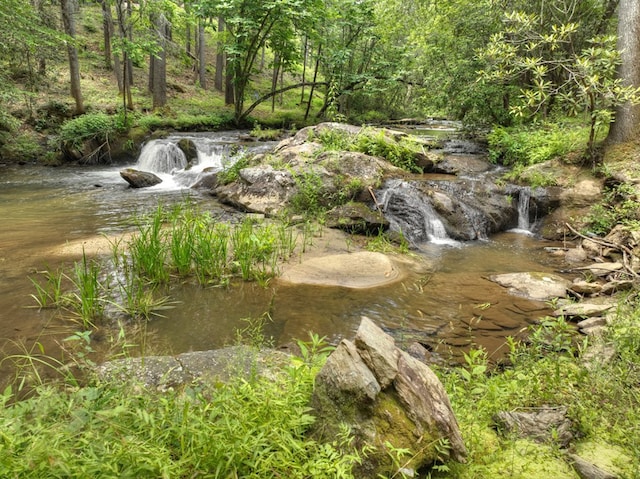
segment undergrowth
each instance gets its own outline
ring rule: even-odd
[[[0,476],[16,478],[86,477],[117,478],[168,478],[191,477],[230,478],[298,478],[321,477],[352,478],[351,467],[362,458],[350,445],[350,436],[345,432],[330,443],[319,443],[306,437],[305,433],[314,420],[308,406],[313,387],[313,380],[328,351],[316,337],[311,342],[301,344],[302,357],[294,358],[284,370],[268,378],[237,379],[222,385],[194,385],[161,393],[148,391],[137,383],[106,383],[96,378],[84,387],[57,388],[42,384],[29,399],[13,401],[13,391],[9,387],[0,396]]]
[[[500,411],[528,411],[543,406],[567,406],[577,442],[592,442],[620,447],[626,456],[616,465],[619,477],[629,479],[640,477],[640,420],[636,412],[640,406],[640,312],[637,296],[618,310],[617,318],[610,326],[606,338],[615,348],[616,354],[611,361],[598,360],[592,367],[584,360],[584,354],[598,339],[576,340],[574,328],[562,318],[544,318],[539,325],[532,327],[527,344],[510,340],[509,364],[501,369],[492,369],[486,351],[473,349],[465,356],[466,364],[452,371],[438,371],[448,392],[469,453],[468,464],[448,463],[446,473],[433,473],[433,478],[474,478],[497,477],[526,479],[533,477],[575,478],[575,473],[567,464],[558,444],[553,442],[540,444],[495,432],[493,416]]]

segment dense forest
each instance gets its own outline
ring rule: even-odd
[[[439,116],[463,121],[469,127],[519,124],[560,115],[585,115],[592,128],[588,148],[593,148],[596,130],[612,121],[616,107],[621,112],[611,135],[619,141],[631,138],[638,122],[632,106],[638,100],[637,34],[639,18],[635,1],[601,0],[520,1],[516,0],[379,1],[359,0],[188,1],[156,0],[128,2],[121,0],[82,1],[2,0],[0,14],[3,39],[0,49],[2,63],[0,125],[3,157],[42,156],[43,135],[77,135],[103,133],[111,128],[125,130],[137,124],[153,127],[210,127],[222,123],[238,125],[269,117],[272,122],[304,124],[326,118],[361,123],[409,117]],[[82,126],[59,131],[65,121],[86,113],[90,116]],[[97,114],[105,112],[119,119],[113,125]]]

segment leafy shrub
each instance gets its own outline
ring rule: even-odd
[[[3,432],[0,454],[0,476],[38,478],[61,477],[114,477],[157,478],[163,477],[264,478],[352,477],[351,468],[360,456],[349,446],[349,436],[337,437],[334,443],[320,444],[304,435],[314,419],[308,406],[313,388],[313,379],[321,363],[321,356],[309,346],[302,346],[307,355],[296,359],[288,369],[270,378],[238,379],[226,385],[193,387],[186,390],[171,390],[160,393],[132,384],[93,383],[84,388],[56,389],[42,386],[31,399],[9,403],[12,398],[11,388],[0,394],[0,426]],[[254,360],[248,350],[248,361]]]
[[[92,140],[96,140],[99,142],[104,142],[108,140],[110,136],[121,130],[123,126],[118,124],[118,118],[104,113],[90,113],[75,118],[64,123],[61,128],[59,134],[59,141],[68,148],[77,149],[81,148],[84,142]]]
[[[373,134],[366,133],[357,136],[355,140],[354,150],[370,155],[384,158],[395,166],[414,173],[421,173],[422,171],[415,163],[415,152],[406,142],[398,142],[384,134],[381,130],[380,132]]]
[[[583,126],[573,126],[569,124],[557,123],[546,123],[544,124],[535,124],[529,127],[518,126],[514,127],[495,127],[487,137],[489,144],[489,156],[491,161],[505,165],[532,165],[563,156],[576,151],[586,152],[588,136],[588,128]]]
[[[640,203],[637,192],[632,184],[620,184],[606,191],[601,201],[591,207],[590,213],[587,219],[589,228],[593,233],[600,234],[607,234],[616,224],[632,225],[630,226],[640,227]]]

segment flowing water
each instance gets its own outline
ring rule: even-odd
[[[427,228],[430,242],[424,242],[416,252],[429,266],[425,271],[411,274],[400,283],[367,290],[287,285],[274,281],[265,288],[251,282],[227,288],[204,288],[189,284],[173,285],[168,293],[178,304],[162,318],[152,321],[147,328],[166,350],[174,353],[222,347],[234,341],[237,329],[246,326],[245,318],[256,318],[268,311],[272,319],[264,330],[279,346],[297,338],[307,338],[310,330],[335,342],[344,337],[352,337],[362,315],[370,316],[400,341],[418,341],[446,356],[450,351],[457,355],[471,344],[485,346],[491,354],[503,350],[505,336],[515,336],[547,311],[544,304],[508,296],[501,287],[485,279],[488,274],[527,271],[552,271],[556,266],[543,248],[549,244],[530,236],[513,232],[499,233],[484,241],[464,242],[447,241],[437,223]],[[47,310],[39,311],[30,295],[36,292],[29,278],[44,269],[69,268],[79,257],[59,254],[65,243],[84,240],[100,234],[115,234],[132,229],[132,214],[153,211],[159,204],[170,205],[189,198],[219,217],[228,218],[239,213],[217,203],[211,196],[186,188],[207,167],[220,169],[239,142],[237,134],[219,134],[203,139],[206,135],[195,135],[199,141],[209,144],[197,163],[186,172],[182,163],[168,165],[164,183],[148,189],[131,189],[119,176],[120,167],[58,167],[13,166],[0,168],[0,332],[6,355],[16,341],[29,345],[40,342],[47,348],[55,348],[55,340],[79,328]],[[173,139],[146,148],[172,148]],[[319,243],[327,241],[332,232],[326,231],[313,240]],[[351,242],[345,240],[336,250],[349,251]],[[243,144],[244,147],[263,149],[264,145]]]

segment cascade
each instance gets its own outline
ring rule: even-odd
[[[456,243],[447,234],[444,223],[429,201],[428,197],[418,191],[408,182],[396,179],[388,181],[380,197],[381,207],[393,230],[400,231],[410,241],[416,243],[424,242],[445,243]]]
[[[137,165],[138,169],[155,173],[165,173],[170,174],[177,170],[183,170],[187,165],[186,157],[182,150],[174,143],[167,140],[154,140],[146,143],[140,154]]]
[[[530,229],[529,212],[529,208],[530,202],[531,192],[529,187],[525,187],[520,189],[519,193],[518,204],[517,211],[518,209],[518,229],[527,231]]]

